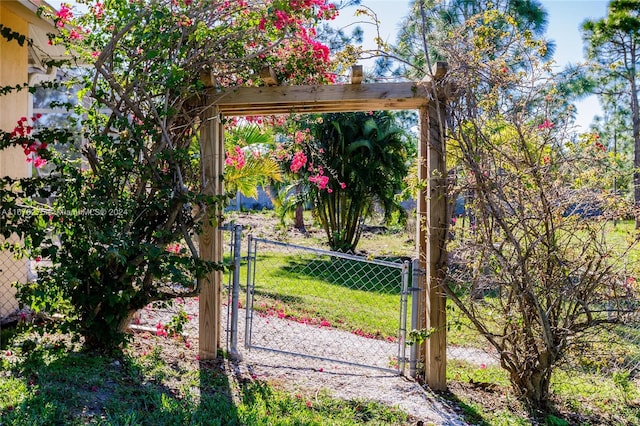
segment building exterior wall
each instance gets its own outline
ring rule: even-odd
[[[27,278],[27,259],[16,260],[10,252],[0,251],[0,321],[18,308],[18,304],[15,298],[15,288],[10,284],[16,281],[25,282]],[[15,40],[10,42],[0,36],[0,87],[10,85],[22,84],[28,81],[28,49],[26,45],[20,46]],[[21,117],[29,115],[29,94],[25,90],[0,97],[0,128],[4,131],[12,131]],[[23,152],[20,148],[11,148],[0,151],[0,176],[8,176],[16,178],[28,176],[30,169]],[[14,31],[27,35],[29,30],[28,22],[11,11],[13,1],[0,1],[0,23]],[[0,242],[4,241],[0,235]]]

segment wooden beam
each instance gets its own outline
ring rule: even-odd
[[[218,109],[215,105],[206,109],[202,116],[203,123],[200,136],[202,150],[201,169],[203,192],[207,195],[218,195],[223,194],[222,180],[224,161],[223,127],[219,119],[220,115]],[[201,290],[199,297],[199,355],[201,360],[215,359],[220,343],[221,286],[222,276],[221,271],[212,271],[200,280]],[[221,213],[219,208],[206,212],[199,240],[200,255],[203,260],[218,262],[222,262],[222,237],[221,232],[218,228]]]
[[[359,84],[362,82],[363,78],[363,66],[361,65],[353,65],[351,68],[351,84]]]
[[[259,74],[261,78],[267,86],[277,86],[278,83],[277,80],[275,72],[272,67],[271,67],[267,65],[262,67]]]
[[[428,97],[431,83],[424,81],[420,83],[406,82],[348,85],[298,86],[254,87],[238,87],[222,93],[213,92],[211,97],[216,97],[216,103],[223,115],[228,116],[283,114],[295,112],[347,112],[381,110],[401,110],[418,109],[428,104]]]

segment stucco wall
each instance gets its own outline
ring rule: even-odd
[[[27,274],[27,260],[14,260],[12,253],[0,252],[0,320],[17,309],[18,305],[15,299],[15,290],[10,284],[15,281],[26,282]],[[26,46],[19,46],[16,41],[8,42],[0,36],[0,86],[22,84],[28,81],[28,50]],[[12,131],[20,117],[29,115],[29,96],[26,90],[4,96],[0,96],[0,128],[5,131]],[[11,148],[0,151],[0,176],[23,177],[28,176],[29,168],[22,150],[18,148]],[[16,32],[28,35],[28,24],[25,20],[20,18],[10,10],[10,2],[0,1],[0,23]]]

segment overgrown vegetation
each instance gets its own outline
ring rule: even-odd
[[[553,75],[543,62],[546,45],[520,33],[509,18],[487,11],[451,36],[463,46],[473,45],[478,55],[468,56],[468,48],[448,50],[453,68],[452,81],[468,81],[451,108],[450,153],[455,159],[457,177],[453,194],[464,194],[466,213],[472,217],[472,229],[458,234],[450,246],[458,262],[448,275],[447,295],[498,352],[501,366],[508,372],[516,393],[534,413],[547,413],[550,409],[552,373],[572,348],[600,324],[624,323],[637,306],[636,289],[622,263],[629,246],[614,248],[607,243],[605,230],[608,219],[619,219],[630,212],[623,199],[604,191],[606,184],[596,170],[605,169],[609,159],[596,135],[583,135],[578,142],[570,141],[565,132],[567,120],[562,101],[556,101]],[[507,33],[511,34],[509,39],[504,38],[498,50],[488,41]],[[460,287],[471,297],[460,298]]]
[[[101,2],[86,0],[86,14],[77,17],[69,4],[63,4],[58,11],[40,10],[56,24],[49,43],[66,47],[70,59],[45,63],[66,77],[46,85],[55,88],[75,86],[80,102],[63,104],[72,112],[72,128],[39,127],[40,116],[20,117],[13,130],[0,133],[0,148],[17,147],[25,151],[25,160],[35,166],[33,177],[18,179],[4,176],[0,182],[0,234],[5,238],[15,235],[22,239],[5,245],[18,256],[42,261],[37,280],[20,287],[19,299],[33,310],[63,313],[67,327],[83,336],[86,347],[116,350],[126,337],[124,330],[134,312],[152,301],[197,294],[205,280],[212,280],[211,272],[222,267],[199,256],[196,237],[205,226],[216,226],[227,197],[216,192],[214,179],[205,180],[201,161],[206,150],[200,138],[204,114],[216,98],[207,94],[207,85],[214,91],[242,84],[263,84],[255,74],[265,64],[272,64],[279,81],[295,83],[331,82],[329,49],[315,39],[314,25],[335,15],[335,7],[323,1],[267,3],[263,2],[155,1],[117,1]],[[1,34],[10,43],[25,43],[4,29]],[[84,72],[73,72],[82,63]]]

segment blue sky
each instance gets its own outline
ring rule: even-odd
[[[547,36],[556,42],[555,60],[560,68],[569,63],[577,63],[583,61],[583,47],[580,30],[581,23],[588,19],[596,19],[606,16],[608,1],[604,0],[540,0],[548,12],[548,27]],[[383,39],[393,42],[398,31],[399,23],[407,14],[410,0],[363,0],[362,5],[374,9],[381,23],[381,35]],[[582,129],[586,130],[594,115],[600,113],[600,106],[594,96],[577,103],[578,114],[577,123]],[[353,15],[353,10],[344,10],[338,20],[339,25],[343,25],[355,19]],[[367,26],[362,25],[366,37],[372,38],[374,34],[367,32]]]

